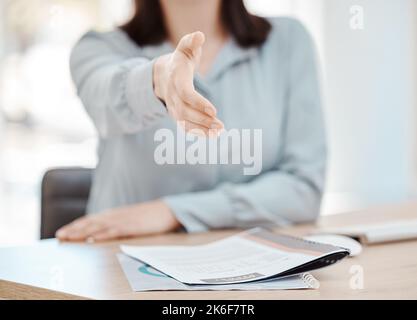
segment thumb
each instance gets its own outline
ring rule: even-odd
[[[205,41],[205,36],[202,32],[198,31],[193,33],[185,35],[180,41],[177,47],[177,50],[184,54],[185,56],[191,60],[193,60],[198,59],[199,55],[201,52],[202,47]]]

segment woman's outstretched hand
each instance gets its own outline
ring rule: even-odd
[[[56,236],[60,241],[88,241],[99,242],[112,240],[122,238],[127,238],[166,233],[176,230],[181,226],[168,206],[163,201],[154,201],[126,207],[113,209],[101,214],[93,215],[79,219],[57,231]]]
[[[193,131],[197,134],[201,133],[207,136],[217,134],[224,129],[224,125],[216,116],[217,112],[213,104],[197,92],[194,87],[193,81],[196,70],[201,58],[203,45],[205,41],[204,33],[198,32],[184,36],[173,53],[163,56],[157,59],[154,65],[154,89],[156,96],[164,102],[170,115],[178,122],[182,125],[187,132]]]

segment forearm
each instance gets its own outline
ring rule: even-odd
[[[225,184],[213,190],[165,197],[163,200],[167,203],[177,218],[189,232],[202,232],[210,229],[229,228],[247,228],[257,226],[284,226],[290,224],[314,221],[319,213],[324,175],[317,175],[319,180],[315,181],[305,178],[278,171],[274,171],[262,175],[252,182],[240,184]]]

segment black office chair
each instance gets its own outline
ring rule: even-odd
[[[53,238],[57,230],[63,226],[85,215],[91,185],[92,175],[92,169],[80,168],[58,168],[47,171],[42,180],[41,195],[41,222],[40,239],[46,239]]]

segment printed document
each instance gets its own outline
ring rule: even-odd
[[[185,284],[196,285],[219,285],[250,282],[304,273],[315,269],[324,267],[335,263],[349,254],[348,250],[333,246],[312,242],[289,236],[277,234],[262,228],[256,228],[224,239],[207,244],[194,246],[121,246],[122,252]]]
[[[188,285],[180,282],[162,273],[139,261],[120,253],[117,257],[133,291],[139,292],[154,291],[222,291],[237,290],[241,291],[272,290],[319,289],[320,283],[310,273],[304,273],[299,275],[289,276],[278,279],[269,280],[245,283],[241,283],[224,285]]]

